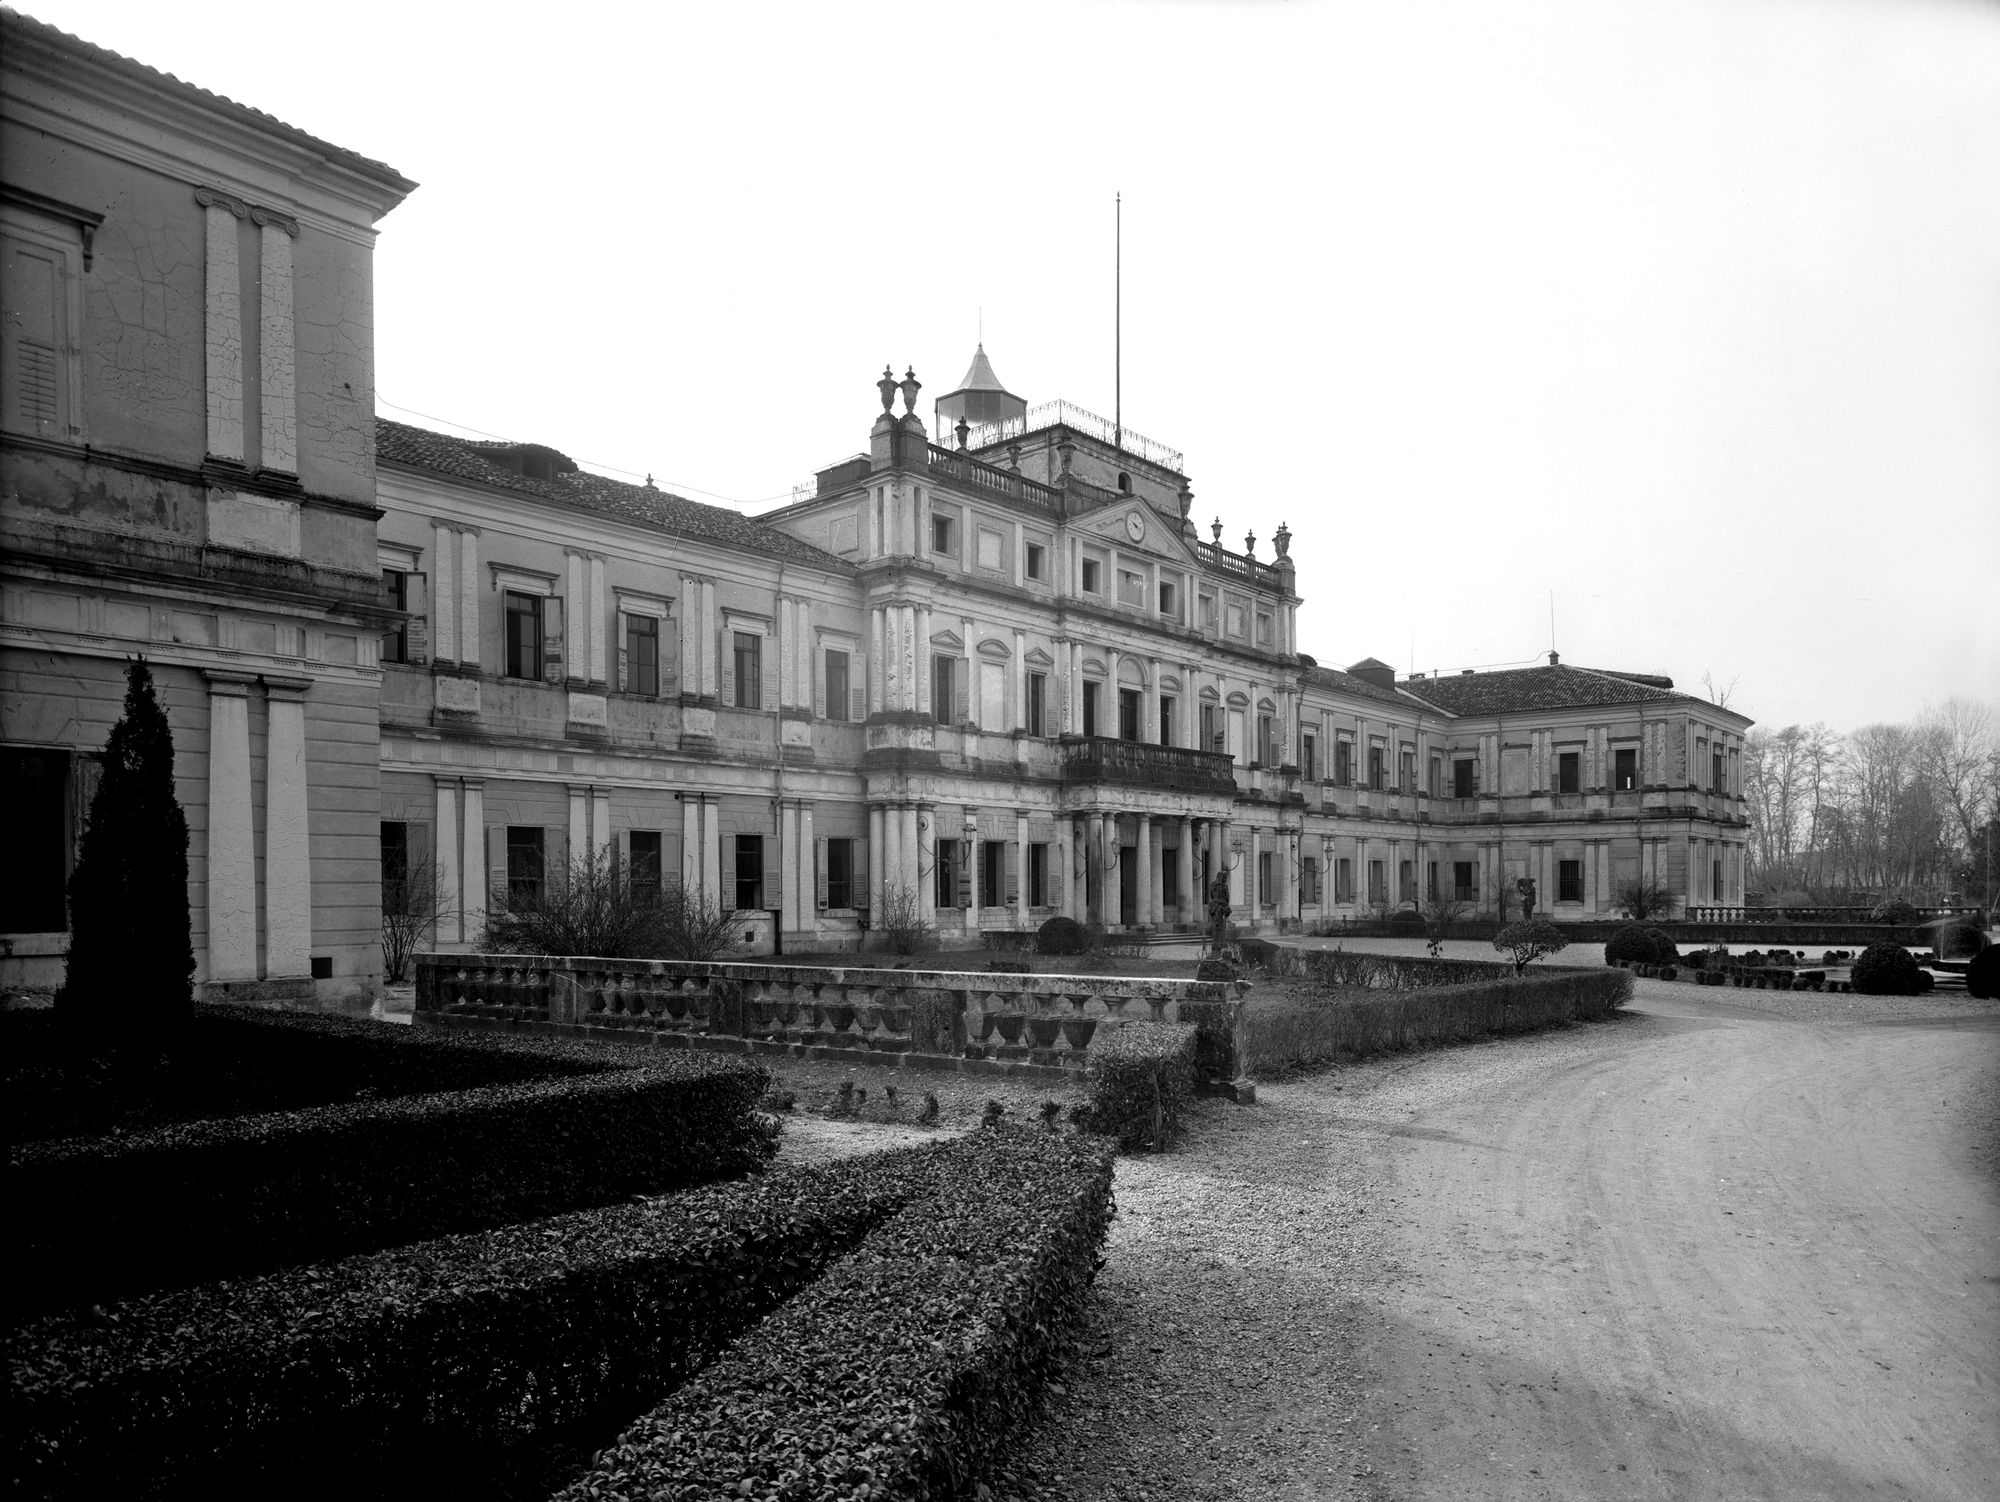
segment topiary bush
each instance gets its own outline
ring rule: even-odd
[[[1037,953],[1044,955],[1075,956],[1086,953],[1090,945],[1090,933],[1082,924],[1064,915],[1048,918],[1038,929],[1035,940]]]
[[[1977,926],[1960,921],[1941,926],[1935,936],[1937,953],[1942,958],[1971,958],[1989,947],[1987,937]]]
[[[1658,928],[1643,928],[1636,924],[1628,924],[1615,931],[1604,947],[1606,964],[1660,964],[1678,962],[1678,951],[1671,937]]]
[[[1920,916],[1916,908],[1906,900],[1894,897],[1878,904],[1870,911],[1870,921],[1879,924],[1908,925],[1917,922]],[[1875,994],[1893,994],[1889,993],[1870,993]]]
[[[1135,1022],[1115,1027],[1099,1027],[1090,1041],[1085,1067],[1092,1091],[1090,1119],[1093,1130],[1116,1137],[1122,1147],[1164,1150],[1176,1137],[1195,1083],[1197,1031],[1192,1023]]]
[[[1393,932],[1400,935],[1421,935],[1428,931],[1424,916],[1416,909],[1400,909],[1389,917],[1388,925]]]
[[[2000,1000],[2000,945],[1992,945],[1982,950],[1973,957],[1967,971],[1967,991],[1973,997],[1979,999]]]
[[[1879,941],[1868,946],[1853,962],[1851,981],[1854,992],[1871,995],[1913,995],[1919,993],[1926,975],[1912,955],[1902,945]]]

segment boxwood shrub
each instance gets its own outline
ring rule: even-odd
[[[1611,965],[1658,964],[1675,962],[1678,958],[1678,951],[1670,936],[1658,928],[1646,928],[1636,924],[1627,924],[1615,930],[1605,945],[1605,961]]]
[[[1073,956],[1084,954],[1090,947],[1092,935],[1084,926],[1073,919],[1058,915],[1048,919],[1038,929],[1036,935],[1036,951],[1042,955]]]
[[[753,1109],[769,1076],[743,1059],[698,1053],[668,1054],[635,1066],[557,1044],[549,1057],[566,1068],[584,1060],[597,1071],[476,1088],[189,1123],[121,1136],[31,1143],[13,1150],[9,1171],[16,1295],[34,1310],[259,1272],[568,1211],[754,1170],[775,1153],[776,1128]],[[457,1036],[435,1055],[443,1061],[464,1048]]]
[[[1975,999],[2000,999],[2000,944],[1981,950],[1970,962],[1967,972],[1967,992]]]
[[[1000,1128],[971,1134],[941,1154],[950,1169],[935,1196],[913,1202],[602,1452],[588,1473],[557,1495],[557,1502],[685,1502],[695,1499],[952,1498],[972,1495],[977,1475],[1000,1445],[1019,1431],[1080,1312],[1111,1214],[1112,1153],[1089,1138]]]
[[[1195,1023],[1135,1022],[1096,1029],[1086,1054],[1086,1072],[1091,1092],[1088,1119],[1093,1130],[1116,1138],[1122,1147],[1164,1150],[1177,1138],[1195,1084],[1199,1040]]]
[[[12,1372],[16,1491],[34,1497],[275,1495],[452,1497],[558,1484],[545,1469],[566,1438],[595,1448],[910,1201],[967,1177],[959,1162],[928,1146],[461,1236],[266,1276],[153,1295],[83,1314],[48,1317],[15,1333]]]
[[[1851,981],[1854,992],[1872,995],[1918,995],[1926,975],[1912,955],[1901,944],[1879,941],[1870,945],[1856,957],[1851,970]]]

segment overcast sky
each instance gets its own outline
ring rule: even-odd
[[[1734,683],[1733,706],[1768,725],[1901,719],[1950,694],[2000,703],[2000,8],[1976,3],[1150,4],[478,6],[26,0],[28,12],[391,164],[422,185],[382,226],[376,261],[378,390],[385,414],[552,444],[584,462],[755,511],[865,443],[883,363],[923,379],[922,411],[964,375],[979,329],[1001,380],[1033,403],[1059,396],[1111,415],[1113,193],[1124,193],[1123,415],[1130,428],[1184,451],[1202,531],[1219,514],[1232,547],[1289,522],[1301,571],[1303,649],[1334,665],[1373,655],[1418,671],[1527,662],[1556,642],[1566,661]]]

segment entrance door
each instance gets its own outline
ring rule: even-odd
[[[1120,923],[1127,927],[1136,927],[1138,902],[1136,847],[1124,847],[1120,846],[1118,863],[1120,903]]]

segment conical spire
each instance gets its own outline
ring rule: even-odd
[[[1007,389],[999,381],[984,350],[982,341],[978,346],[968,371],[957,389],[961,391],[988,391],[1003,392]]]

